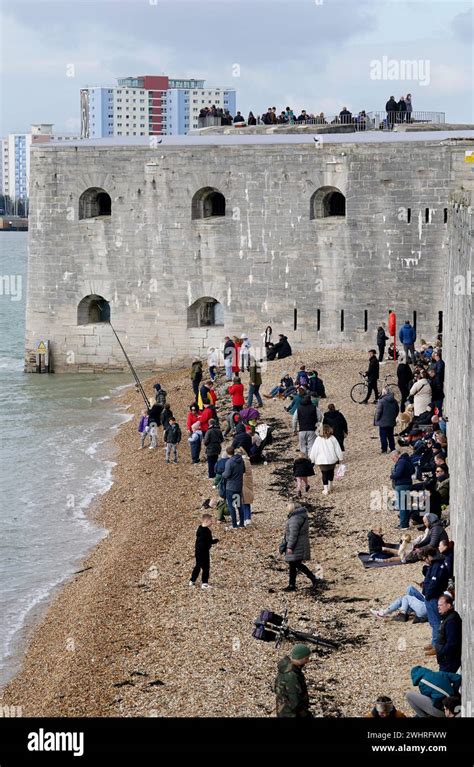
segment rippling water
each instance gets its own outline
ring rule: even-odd
[[[53,589],[78,568],[78,564],[86,552],[105,535],[106,531],[89,521],[86,514],[92,500],[111,486],[111,474],[114,463],[108,444],[113,431],[129,416],[112,404],[113,389],[130,382],[126,375],[35,375],[23,373],[23,355],[26,288],[27,232],[1,232],[0,237],[0,275],[2,279],[2,292],[0,296],[0,417],[2,437],[0,447],[0,611],[1,621],[0,644],[0,686],[18,669],[24,647],[25,633],[39,607],[47,601]]]

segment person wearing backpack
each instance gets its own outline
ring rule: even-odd
[[[166,446],[166,453],[165,457],[167,463],[170,463],[170,457],[172,450],[174,454],[174,463],[178,463],[178,459],[177,446],[181,440],[181,430],[174,417],[170,417],[169,424],[164,434],[164,439]]]

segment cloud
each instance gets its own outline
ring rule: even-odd
[[[454,17],[451,26],[452,31],[455,38],[465,44],[472,46],[473,42],[474,20],[474,10],[471,8],[463,13],[461,13]]]

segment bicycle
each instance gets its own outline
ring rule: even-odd
[[[298,641],[302,641],[321,646],[330,649],[337,649],[338,645],[334,642],[330,640],[324,639],[312,633],[303,632],[292,628],[288,626],[288,609],[284,609],[283,615],[276,614],[268,610],[262,610],[258,619],[254,621],[255,628],[252,634],[254,638],[265,641],[275,641],[275,648],[279,647],[282,641],[294,639]]]
[[[366,399],[368,391],[368,383],[367,374],[360,371],[359,374],[363,380],[363,381],[356,384],[351,388],[350,394],[352,401],[358,404],[362,404]],[[399,393],[397,384],[389,382],[389,379],[394,378],[390,373],[384,377],[383,387],[392,393],[396,398]]]

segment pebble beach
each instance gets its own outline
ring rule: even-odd
[[[20,706],[23,716],[148,717],[274,717],[275,701],[272,686],[279,658],[289,650],[288,642],[279,647],[252,639],[252,623],[264,607],[279,612],[288,607],[291,627],[313,631],[338,643],[336,651],[316,647],[306,672],[313,714],[322,717],[361,717],[369,711],[378,695],[390,695],[398,709],[411,716],[403,695],[412,688],[409,669],[418,664],[436,669],[436,659],[424,657],[422,648],[430,639],[429,625],[377,620],[368,609],[384,607],[421,579],[421,563],[365,571],[356,553],[367,550],[367,530],[381,525],[386,542],[398,543],[397,514],[373,508],[371,492],[390,489],[391,458],[380,454],[378,431],[373,425],[374,406],[353,404],[348,393],[368,361],[365,351],[317,348],[271,364],[264,370],[262,392],[267,391],[287,372],[294,374],[302,362],[317,369],[326,386],[327,399],[320,402],[323,411],[331,401],[345,414],[349,427],[345,456],[346,474],[324,498],[319,473],[311,479],[311,490],[302,500],[310,515],[312,558],[309,566],[322,580],[314,592],[300,574],[296,593],[284,593],[288,569],[278,550],[285,526],[287,502],[297,500],[291,467],[299,447],[282,400],[265,399],[260,418],[274,428],[274,442],[267,450],[268,463],[253,467],[255,497],[252,526],[233,534],[216,523],[214,533],[220,542],[212,549],[210,591],[187,587],[194,560],[194,539],[204,500],[213,496],[206,463],[191,464],[185,426],[187,411],[193,398],[188,369],[163,372],[143,382],[150,398],[155,381],[162,383],[183,433],[178,465],[166,465],[161,432],[158,450],[140,450],[136,424],[144,402],[134,389],[128,389],[117,399],[136,417],[121,426],[115,437],[113,485],[89,513],[109,532],[84,561],[78,571],[56,595],[44,617],[30,637],[22,669],[4,689],[0,705]],[[220,422],[228,410],[222,375],[217,387]],[[395,363],[385,363],[380,375],[395,374]],[[241,375],[247,391],[248,374]]]

